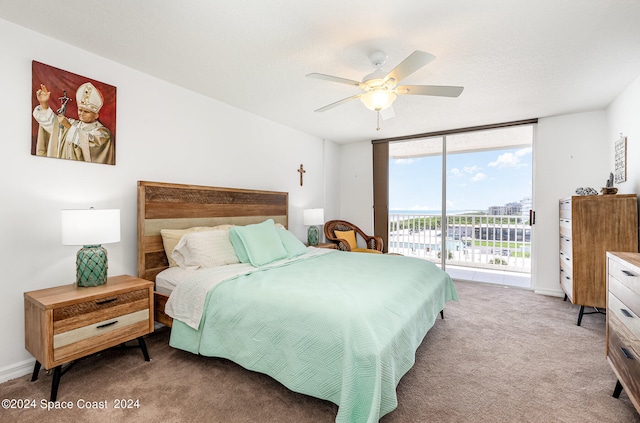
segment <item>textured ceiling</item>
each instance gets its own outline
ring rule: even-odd
[[[473,0],[317,1],[295,0],[173,1],[163,0],[1,0],[0,13],[1,18],[252,113],[319,137],[343,143],[563,114],[604,108],[640,74],[640,0]],[[404,80],[403,84],[461,85],[466,88],[459,98],[399,96],[394,105],[396,117],[381,122],[381,129],[376,132],[376,115],[356,100],[319,114],[313,110],[359,92],[359,88],[305,77],[308,73],[317,72],[358,80],[373,70],[367,55],[380,49],[388,53],[387,72],[416,49],[434,54],[437,59]]]

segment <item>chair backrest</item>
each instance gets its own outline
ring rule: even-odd
[[[351,250],[335,235],[335,231],[348,231],[353,230],[356,234],[356,239],[358,234],[364,241],[368,249],[382,250],[381,240],[377,239],[379,237],[369,236],[357,226],[350,222],[342,220],[332,220],[325,223],[324,228],[324,233],[327,240],[338,243],[338,248],[342,250]]]

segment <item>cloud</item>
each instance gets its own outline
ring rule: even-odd
[[[479,172],[471,178],[471,181],[474,182],[478,182],[483,180],[487,178],[487,175],[480,172]]]
[[[468,166],[463,168],[465,172],[471,174],[475,172],[476,172],[481,169],[481,168],[475,165],[473,166]]]
[[[528,165],[521,162],[521,157],[531,153],[532,149],[528,147],[528,148],[519,149],[515,153],[509,152],[501,154],[495,161],[489,163],[488,166],[493,167],[503,168],[514,167],[520,167]]]
[[[457,168],[452,168],[450,171],[451,175],[454,176],[462,176],[462,172]]]

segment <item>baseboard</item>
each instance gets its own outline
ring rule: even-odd
[[[549,296],[560,297],[564,297],[565,293],[562,289],[534,289],[534,293]]]
[[[16,378],[29,374],[33,372],[35,360],[34,359],[30,359],[1,368],[0,369],[0,384]]]

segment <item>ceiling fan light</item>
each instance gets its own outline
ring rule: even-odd
[[[386,109],[391,106],[397,97],[395,93],[391,91],[381,90],[372,90],[360,96],[360,99],[365,106],[369,109],[373,111],[380,111]]]

